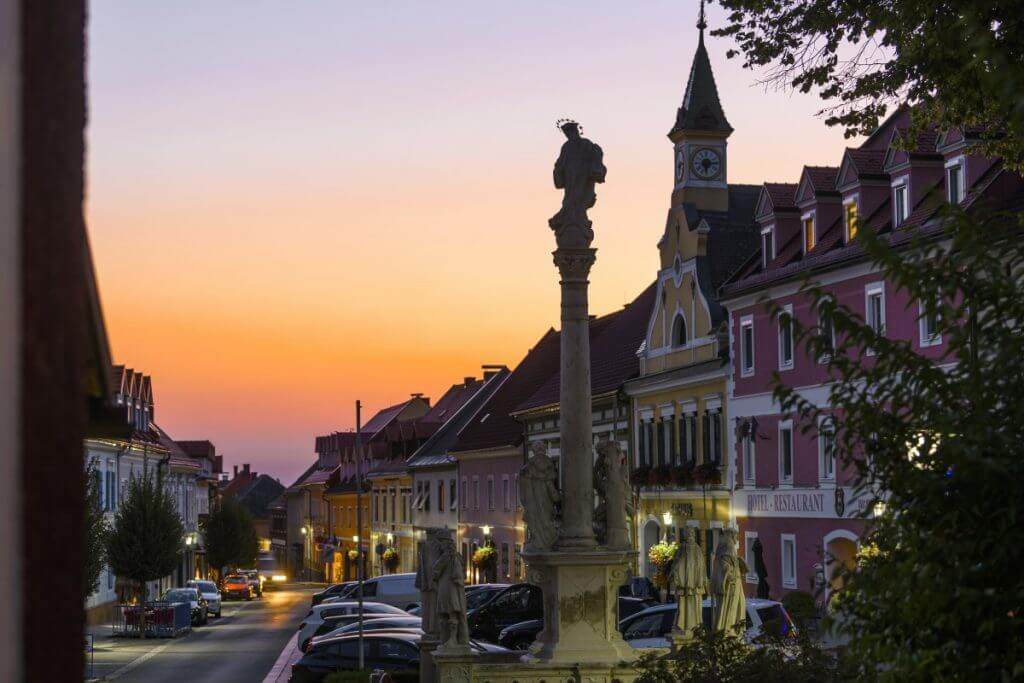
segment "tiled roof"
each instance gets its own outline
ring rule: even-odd
[[[815,194],[830,193],[836,191],[836,177],[839,169],[837,167],[823,166],[804,166],[805,172],[810,182]]]
[[[361,430],[364,435],[371,438],[375,434],[383,429],[396,418],[407,405],[414,399],[411,398],[402,402],[385,408],[379,411],[365,424],[361,426]]]
[[[782,183],[766,182],[763,186],[769,197],[775,211],[796,208],[794,201],[795,195],[798,185],[794,183]]]
[[[196,470],[201,469],[200,465],[182,449],[173,440],[164,430],[154,423],[151,423],[152,429],[156,436],[156,440],[168,451],[169,455],[168,461],[171,466],[179,469]]]
[[[593,396],[616,390],[627,380],[639,374],[639,359],[636,353],[646,336],[647,324],[654,306],[656,287],[653,283],[621,310],[593,320],[590,326],[591,387]],[[532,395],[514,407],[513,413],[558,403],[560,399],[560,364],[557,358],[554,370]]]
[[[884,175],[883,170],[883,162],[887,151],[883,149],[869,149],[847,148],[846,153],[853,163],[859,176],[877,176]]]
[[[710,227],[706,257],[698,257],[699,277],[706,266],[708,282],[701,283],[707,293],[714,293],[744,262],[757,248],[760,243],[760,229],[755,220],[756,205],[762,186],[730,184],[728,188],[729,212],[719,212],[699,211],[700,216],[707,221]]]
[[[297,491],[301,485],[305,483],[308,478],[315,472],[317,471],[318,466],[318,462],[314,461],[307,470],[300,475],[287,490],[289,492]]]
[[[208,458],[212,461],[216,456],[216,447],[208,440],[176,440],[176,444],[191,457],[196,458]]]
[[[235,493],[229,493],[226,489],[224,494],[235,496],[242,505],[256,518],[263,518],[268,514],[271,503],[284,493],[284,486],[271,477],[265,474],[252,477],[247,487],[242,491]]]
[[[538,341],[496,391],[464,428],[457,442],[450,450],[456,452],[518,445],[522,438],[522,427],[510,414],[517,406],[532,395],[543,382],[558,368],[560,347],[559,334],[550,328]]]
[[[713,73],[701,33],[691,68],[683,101],[678,109],[674,124],[668,136],[685,129],[729,131],[733,130],[726,118],[721,105]]]

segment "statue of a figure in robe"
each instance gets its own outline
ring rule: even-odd
[[[675,631],[688,638],[693,637],[693,630],[702,624],[702,600],[708,589],[708,581],[703,551],[697,540],[695,527],[687,526],[685,530],[680,546],[674,561],[673,576],[677,599],[677,615]]]
[[[595,486],[599,495],[599,505],[594,518],[599,521],[598,537],[602,545],[610,549],[629,549],[628,516],[632,515],[632,506],[628,494],[627,475],[621,449],[617,441],[605,440],[597,445],[598,458],[595,467]]]
[[[462,558],[457,549],[454,540],[449,536],[440,537],[440,555],[431,568],[431,578],[437,590],[436,611],[439,620],[442,642],[436,652],[453,654],[469,652],[469,634],[468,630]]]
[[[593,238],[592,224],[587,215],[587,210],[596,204],[595,183],[604,183],[607,170],[603,163],[603,152],[600,146],[581,136],[579,124],[573,120],[559,121],[559,127],[567,139],[561,148],[553,173],[555,188],[565,190],[561,209],[549,221],[549,225],[555,231],[558,247],[588,248]]]
[[[424,641],[440,642],[440,629],[437,620],[436,608],[437,604],[436,596],[437,588],[431,573],[431,569],[441,553],[441,538],[450,537],[450,532],[446,529],[430,528],[426,530],[426,539],[417,542],[417,569],[414,586],[419,589],[421,594],[421,606],[422,628],[424,632]]]
[[[540,551],[549,550],[557,539],[558,529],[556,517],[556,504],[562,499],[556,485],[557,475],[554,464],[547,454],[547,446],[542,442],[535,442],[531,447],[532,455],[520,471],[520,493],[524,519],[527,530],[526,550]]]
[[[725,529],[722,533],[716,549],[711,581],[711,591],[715,601],[713,624],[715,630],[742,635],[745,625],[745,598],[742,586],[742,574],[736,550],[737,540],[737,532],[733,529]]]

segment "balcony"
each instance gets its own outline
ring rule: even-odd
[[[632,470],[630,474],[630,481],[632,486],[637,489],[694,489],[698,490],[720,488],[725,478],[725,469],[720,462],[695,463],[691,461],[678,465],[667,465],[651,466],[643,465]]]

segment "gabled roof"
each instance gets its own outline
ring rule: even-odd
[[[167,450],[169,455],[168,464],[173,468],[185,470],[198,470],[202,467],[191,457],[160,427],[155,423],[151,422],[151,429],[155,433],[158,443]]]
[[[413,397],[407,400],[380,410],[365,424],[361,426],[361,431],[366,438],[371,438],[377,433],[384,429],[399,416],[403,409],[417,398]]]
[[[838,171],[838,167],[820,166],[804,166],[795,199],[795,204],[800,204],[818,196],[836,194],[836,180]]]
[[[685,93],[681,106],[678,108],[675,122],[669,133],[670,138],[680,131],[687,130],[714,131],[731,132],[733,129],[727,120],[721,105],[710,61],[704,43],[703,30],[701,30],[697,48],[692,63]]]
[[[862,179],[878,179],[887,177],[883,169],[883,165],[886,155],[886,150],[874,149],[869,150],[853,148],[846,148],[836,181],[836,186],[841,187]]]
[[[243,490],[231,491],[225,490],[225,495],[230,495],[236,498],[242,506],[246,508],[254,518],[265,518],[269,513],[271,504],[281,496],[285,490],[284,486],[268,475],[262,474],[252,477],[248,484]]]
[[[291,493],[299,491],[301,487],[313,473],[317,471],[318,466],[318,462],[314,461],[307,469],[293,483],[285,492]]]
[[[639,374],[639,359],[636,352],[644,340],[648,321],[654,306],[657,287],[653,282],[630,303],[620,310],[593,320],[590,326],[591,389],[594,396],[617,390],[623,383]],[[536,408],[558,404],[560,397],[560,359],[557,353],[554,370],[540,386],[525,400],[514,407],[513,413],[521,412]]]
[[[755,211],[755,217],[760,217],[783,211],[796,211],[794,199],[798,185],[794,183],[781,183],[767,182],[763,184],[758,198]]]
[[[458,452],[519,445],[522,439],[522,426],[510,415],[514,408],[529,397],[558,368],[560,347],[559,334],[550,328],[539,340],[490,398],[473,417],[460,434],[457,442],[449,452]]]
[[[407,461],[408,468],[428,467],[448,464],[455,461],[448,453],[457,441],[461,432],[509,376],[510,372],[507,368],[503,368],[489,378],[474,383],[475,389],[471,397],[452,413],[449,418]]]

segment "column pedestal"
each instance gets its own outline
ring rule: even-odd
[[[613,664],[635,660],[636,652],[622,638],[617,627],[617,605],[618,587],[624,583],[635,552],[598,549],[590,551],[523,553],[528,566],[528,580],[542,589],[544,600],[544,627],[524,658],[526,662],[557,664]]]

